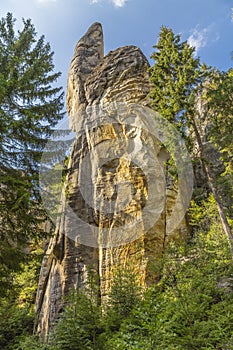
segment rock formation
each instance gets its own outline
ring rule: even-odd
[[[139,163],[143,160],[149,173],[153,171],[153,165],[150,161],[150,151],[157,157],[161,167],[163,166],[163,156],[158,143],[148,132],[137,129],[137,118],[132,116],[132,125],[125,123],[113,113],[113,122],[101,116],[103,122],[95,124],[96,119],[104,107],[117,105],[119,116],[125,104],[135,103],[146,106],[150,103],[148,96],[150,90],[148,75],[149,63],[139,48],[132,46],[125,46],[110,52],[105,57],[102,30],[100,23],[95,23],[79,41],[75,49],[68,76],[67,95],[67,109],[72,129],[78,133],[71,152],[63,199],[63,207],[68,208],[81,220],[77,222],[64,214],[59,220],[43,261],[37,296],[38,332],[46,336],[62,310],[64,296],[74,287],[84,288],[88,267],[95,269],[99,276],[101,300],[104,302],[110,288],[112,271],[116,267],[132,266],[137,273],[139,282],[144,286],[154,282],[157,277],[150,274],[150,267],[161,254],[166,244],[168,237],[166,230],[166,218],[172,210],[176,199],[176,188],[161,188],[157,198],[157,206],[165,191],[166,197],[165,206],[158,220],[147,229],[142,214],[148,200],[149,192],[147,175]],[[184,220],[179,229],[174,231],[172,235],[186,234],[187,228]],[[137,153],[138,162],[132,161],[124,154],[130,150]],[[127,229],[136,218],[140,218],[139,223],[134,229]],[[81,186],[83,181],[87,184],[87,192],[83,193]]]

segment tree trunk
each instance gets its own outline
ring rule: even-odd
[[[216,182],[213,176],[212,176],[210,168],[209,168],[207,160],[205,159],[202,140],[200,135],[196,124],[194,120],[192,122],[197,142],[200,152],[201,164],[205,175],[208,181],[209,185],[210,188],[216,202],[217,207],[223,229],[226,235],[228,242],[232,258],[233,258],[233,237],[230,226],[228,220],[224,211],[224,209],[218,190]]]

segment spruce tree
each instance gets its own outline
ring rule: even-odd
[[[156,111],[160,113],[171,122],[178,126],[179,131],[185,132],[186,126],[184,122],[193,105],[194,97],[194,93],[193,88],[199,83],[201,78],[200,71],[200,66],[199,59],[193,57],[194,49],[189,46],[187,42],[181,42],[181,38],[180,35],[175,35],[172,30],[163,26],[160,31],[158,43],[154,47],[156,50],[151,57],[155,62],[150,71],[150,80],[152,84],[151,96],[152,100],[151,105]]]
[[[212,116],[208,107],[200,108],[198,101],[202,101],[202,96],[208,88],[208,81],[212,80],[214,73],[212,69],[200,64],[200,59],[194,57],[194,49],[186,42],[181,42],[181,35],[175,35],[171,29],[162,26],[157,45],[153,47],[157,50],[152,54],[152,58],[155,62],[150,71],[150,80],[152,84],[151,94],[152,102],[151,104],[154,109],[176,126],[189,143],[195,143],[199,150],[199,159],[207,182],[216,202],[223,229],[227,237],[232,256],[233,256],[233,237],[228,219],[224,209],[223,202],[217,186],[216,179],[209,162],[204,145],[204,141],[198,124],[205,123],[207,124],[211,122]]]
[[[61,88],[54,85],[61,73],[54,73],[53,52],[43,36],[38,39],[35,28],[30,19],[23,20],[22,30],[16,31],[15,26],[16,21],[10,12],[5,17],[0,20],[0,64],[1,68],[0,77],[0,212],[1,224],[0,228],[1,246],[0,251],[1,273],[1,282],[9,283],[9,271],[16,269],[24,256],[21,248],[30,238],[38,236],[39,228],[39,223],[45,219],[45,214],[41,204],[38,178],[40,158],[44,147],[56,124],[63,116],[63,93]]]
[[[211,139],[213,143],[217,145],[221,152],[221,156],[226,168],[225,175],[225,179],[227,178],[229,185],[227,190],[229,199],[232,199],[232,195],[230,196],[229,190],[232,191],[233,185],[233,160],[233,146],[232,142],[233,126],[233,69],[229,69],[229,71],[225,72],[218,72],[214,77],[209,87],[207,94],[208,106],[211,111],[212,117]]]

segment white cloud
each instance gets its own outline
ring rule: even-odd
[[[193,48],[194,46],[197,54],[199,50],[207,45],[208,41],[209,31],[210,33],[210,27],[207,27],[201,30],[199,30],[198,31],[197,26],[192,32],[187,41],[188,41],[189,45],[191,45]]]
[[[127,0],[111,0],[112,3],[117,7],[123,7],[126,3]]]
[[[189,44],[193,47],[195,47],[196,54],[201,50],[199,49],[206,47],[206,46],[214,43],[220,39],[220,34],[216,31],[215,27],[216,27],[215,23],[211,24],[205,28],[201,29],[197,28],[200,26],[198,26],[191,31],[191,34],[187,40]]]
[[[109,0],[109,2],[113,4],[116,7],[123,7],[126,3],[129,0]],[[96,4],[101,2],[104,0],[91,0],[91,4]],[[41,1],[45,1],[47,0],[43,0]]]

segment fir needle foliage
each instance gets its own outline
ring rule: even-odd
[[[180,35],[175,35],[171,28],[162,27],[159,36],[158,43],[154,46],[155,51],[152,55],[154,63],[150,70],[150,80],[152,85],[151,94],[152,99],[151,104],[154,109],[176,126],[185,139],[191,151],[197,145],[199,152],[199,161],[204,172],[205,180],[214,196],[217,206],[223,229],[227,237],[232,256],[233,258],[233,235],[227,213],[224,206],[224,201],[219,190],[215,175],[210,163],[202,133],[198,126],[202,122],[202,130],[204,126],[214,124],[220,134],[225,131],[218,128],[214,120],[215,108],[211,109],[204,97],[209,89],[209,85],[218,77],[218,72],[200,63],[200,59],[194,57],[194,49],[186,41],[182,43]],[[220,105],[225,109],[229,106],[232,98],[227,92],[229,92],[229,85],[232,93],[232,82],[230,79],[231,75],[228,75],[228,80],[219,81],[220,85],[218,92],[212,100],[212,105],[218,106],[219,91],[224,97]],[[213,136],[214,127],[212,127],[211,132]],[[233,109],[228,107],[228,111]]]
[[[56,88],[55,84],[61,73],[54,73],[53,55],[49,43],[46,43],[44,36],[37,38],[36,30],[30,19],[23,19],[22,28],[18,32],[15,28],[15,20],[12,14],[8,13],[5,18],[0,19],[0,154],[0,217],[1,223],[0,230],[1,246],[0,251],[1,273],[1,283],[7,284],[9,272],[18,268],[22,255],[22,248],[29,240],[38,238],[43,227],[38,225],[45,220],[45,213],[41,205],[38,177],[39,164],[43,149],[56,124],[63,116],[63,94],[61,86]]]

